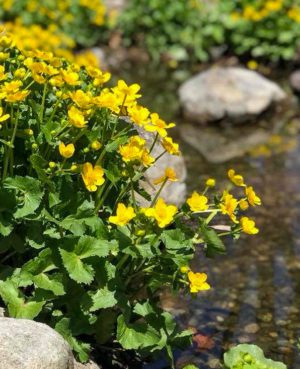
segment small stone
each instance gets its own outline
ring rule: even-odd
[[[300,70],[295,70],[290,76],[289,81],[290,79],[290,84],[294,91],[299,93],[300,91]]]
[[[254,323],[253,323],[246,325],[244,329],[245,332],[248,333],[254,334],[258,332],[260,328],[258,324]]]
[[[272,338],[277,338],[278,337],[278,333],[276,332],[269,332],[269,336]]]
[[[219,316],[219,314],[216,318],[217,321],[220,322],[224,322],[225,318],[223,316]]]
[[[210,359],[208,362],[208,366],[213,369],[221,368],[221,365],[220,360],[216,359]]]

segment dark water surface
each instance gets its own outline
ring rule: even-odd
[[[165,306],[174,312],[184,327],[193,327],[199,334],[193,348],[180,354],[177,362],[180,367],[183,363],[194,362],[200,369],[220,368],[220,359],[227,348],[236,343],[254,343],[260,345],[269,357],[285,362],[290,369],[300,369],[300,356],[296,347],[297,340],[300,336],[300,133],[300,116],[296,111],[285,116],[276,117],[271,121],[256,122],[252,123],[254,130],[261,125],[270,130],[270,140],[266,144],[254,149],[252,153],[222,164],[210,164],[194,149],[183,142],[181,146],[188,168],[188,190],[202,188],[204,180],[209,176],[215,177],[220,185],[226,180],[226,172],[231,167],[244,175],[248,183],[253,186],[262,199],[263,206],[254,208],[253,215],[261,232],[256,236],[243,236],[235,243],[227,241],[227,254],[212,260],[204,259],[200,252],[194,263],[194,270],[207,272],[210,282],[213,287],[210,291],[198,294],[196,298],[186,297],[174,298],[166,296],[164,301]],[[180,118],[177,94],[177,86],[181,79],[189,77],[186,72],[177,72],[172,75],[162,67],[141,66],[125,66],[119,75],[128,81],[141,83],[144,95],[143,103],[169,120],[175,120],[179,126],[184,127],[182,118]],[[238,126],[234,127],[215,127],[219,134],[235,134],[240,138],[248,127]],[[157,361],[151,368],[161,368],[164,364]],[[175,137],[180,140],[179,132],[175,130]],[[209,128],[199,127],[203,132]]]

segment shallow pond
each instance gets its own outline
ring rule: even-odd
[[[215,177],[221,185],[226,179],[226,173],[229,168],[234,168],[245,176],[263,200],[263,206],[255,209],[253,213],[261,232],[256,236],[243,236],[235,243],[227,241],[227,254],[212,260],[204,259],[200,251],[194,263],[194,268],[200,271],[207,271],[213,289],[194,298],[163,296],[164,306],[175,313],[183,326],[196,328],[197,333],[193,348],[178,354],[177,362],[180,367],[185,363],[194,362],[200,369],[220,368],[220,360],[224,351],[233,344],[250,342],[260,345],[268,356],[285,362],[290,369],[300,369],[300,357],[296,345],[300,332],[300,133],[300,118],[295,110],[292,114],[282,114],[271,121],[265,119],[260,122],[253,122],[250,126],[198,127],[199,132],[207,133],[212,131],[219,136],[240,138],[261,128],[270,134],[266,143],[235,159],[222,163],[210,163],[195,149],[183,142],[181,146],[188,168],[188,190],[196,189],[209,176]],[[180,117],[177,96],[177,86],[181,79],[189,77],[186,72],[170,73],[162,67],[138,66],[125,66],[118,74],[128,81],[142,83],[144,96],[142,102],[169,120],[175,120],[180,128],[181,136],[185,134],[184,122]],[[162,368],[165,364],[159,361],[146,367],[150,368]],[[175,137],[181,141],[179,131],[175,131]]]

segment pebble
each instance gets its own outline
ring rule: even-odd
[[[278,333],[276,332],[269,332],[269,336],[273,338],[277,338],[278,337]]]
[[[221,365],[219,360],[217,359],[210,359],[208,362],[208,366],[213,369],[221,368]]]
[[[246,325],[244,329],[245,332],[247,333],[251,333],[253,334],[258,332],[260,328],[258,324],[254,323],[252,323],[247,325]]]

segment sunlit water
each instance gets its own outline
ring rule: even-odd
[[[268,356],[285,362],[290,369],[300,369],[300,357],[296,346],[300,333],[300,133],[300,119],[295,111],[294,119],[279,118],[285,122],[276,128],[277,123],[264,122],[263,125],[270,124],[270,131],[276,132],[276,138],[260,150],[261,156],[256,149],[256,155],[247,154],[243,157],[221,164],[213,164],[206,162],[198,152],[183,142],[181,146],[188,169],[188,189],[192,190],[203,186],[203,181],[209,176],[215,177],[220,185],[225,184],[227,170],[231,167],[243,174],[263,200],[263,206],[255,209],[253,214],[261,231],[257,236],[244,236],[235,243],[227,239],[227,254],[212,260],[204,259],[200,250],[194,262],[194,270],[207,272],[213,290],[199,294],[196,298],[184,297],[176,298],[164,296],[164,305],[175,313],[183,327],[193,327],[197,332],[206,337],[205,342],[201,341],[200,348],[195,342],[193,348],[178,354],[177,363],[180,368],[185,363],[192,362],[202,369],[220,368],[220,360],[225,350],[235,343],[254,343],[260,345]],[[141,83],[143,87],[144,99],[143,103],[157,111],[168,120],[176,120],[179,126],[184,124],[179,114],[177,94],[178,79],[187,77],[186,73],[175,73],[175,80],[162,68],[136,67],[125,67],[119,74],[128,81]],[[225,134],[235,132],[239,136],[243,134],[244,126],[239,126],[232,128],[215,128]],[[161,368],[166,364],[162,361],[157,361],[148,368]],[[176,138],[180,140],[179,132],[175,132]],[[205,126],[198,130],[206,130]]]

